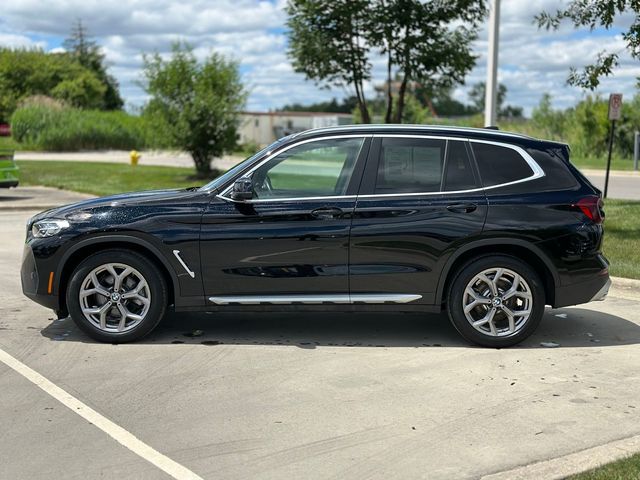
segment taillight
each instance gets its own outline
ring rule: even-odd
[[[601,224],[604,220],[604,216],[605,217],[603,208],[604,206],[602,199],[598,196],[593,196],[588,196],[581,199],[571,206],[580,210],[584,215],[597,224]]]

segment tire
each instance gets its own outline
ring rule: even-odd
[[[76,267],[72,274],[67,287],[66,300],[70,315],[77,326],[90,337],[101,342],[122,343],[138,340],[150,333],[162,319],[166,311],[168,296],[167,286],[163,276],[156,266],[145,257],[133,251],[122,249],[109,249],[89,256]]]
[[[539,276],[529,265],[514,257],[503,255],[487,255],[472,260],[462,266],[456,273],[448,291],[447,300],[447,310],[452,324],[465,339],[480,346],[498,348],[513,346],[531,335],[538,326],[543,316],[545,307],[545,293]]]

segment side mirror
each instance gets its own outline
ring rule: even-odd
[[[251,179],[252,178],[244,177],[235,181],[232,190],[230,194],[231,199],[238,201],[244,201],[253,199],[254,193],[253,183]]]

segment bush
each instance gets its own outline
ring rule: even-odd
[[[151,118],[134,116],[118,111],[103,111],[74,109],[54,100],[33,99],[23,103],[11,116],[12,132],[15,140],[30,148],[55,151],[73,151],[84,150],[165,148],[170,146],[165,136],[158,132],[157,127]]]

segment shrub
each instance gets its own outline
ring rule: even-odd
[[[163,135],[159,134],[152,119],[148,117],[133,116],[121,111],[111,111],[81,110],[69,107],[52,99],[30,99],[22,104],[11,117],[12,130],[15,140],[30,148],[55,151],[102,150],[103,149],[124,149],[165,148],[170,146]]]

